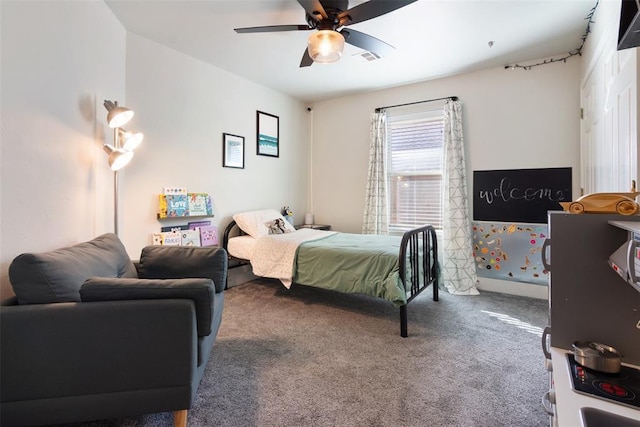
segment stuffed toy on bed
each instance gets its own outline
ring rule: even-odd
[[[285,227],[284,220],[280,218],[277,218],[273,220],[266,223],[265,224],[269,230],[269,234],[282,234],[286,233],[290,231]]]

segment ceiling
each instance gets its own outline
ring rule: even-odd
[[[420,0],[390,13],[349,27],[387,42],[396,48],[391,55],[370,62],[363,58],[363,50],[347,44],[340,61],[332,64],[316,64],[303,68],[299,67],[310,31],[297,31],[245,34],[237,34],[233,28],[289,24],[305,24],[305,12],[296,0],[105,0],[127,30],[189,55],[205,62],[306,102],[310,102],[350,94],[428,80],[470,71],[516,63],[524,65],[538,59],[557,55],[561,56],[580,47],[588,22],[587,18],[597,0]],[[361,4],[364,0],[350,0],[349,7]]]

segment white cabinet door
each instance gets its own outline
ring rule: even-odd
[[[585,194],[596,192],[625,192],[630,191],[632,180],[638,180],[637,122],[638,118],[637,102],[638,84],[638,60],[637,49],[616,50],[615,38],[610,37],[581,88],[582,121],[581,132],[581,186]]]

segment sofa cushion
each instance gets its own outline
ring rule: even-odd
[[[20,304],[40,304],[62,302],[77,302],[81,301],[79,290],[83,283],[89,278],[95,276],[137,278],[137,272],[122,243],[114,233],[109,233],[97,237],[90,241],[43,253],[29,253],[21,254],[13,260],[9,268],[9,276],[11,284]]]
[[[216,247],[168,246],[157,245],[144,247],[141,252],[140,259],[137,266],[139,278],[148,279],[204,278],[213,280],[217,292],[222,292],[226,286],[228,257],[225,249]]]
[[[93,277],[88,279],[80,288],[80,294],[83,302],[150,299],[189,299],[194,301],[198,336],[208,336],[211,332],[214,306],[215,290],[212,280],[203,278],[169,279],[150,279]]]

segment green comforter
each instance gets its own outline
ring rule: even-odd
[[[363,235],[359,234],[338,233],[324,238],[302,243],[298,248],[294,266],[293,282],[301,284],[348,293],[358,293],[386,299],[398,306],[406,304],[407,299],[404,287],[400,280],[398,258],[401,238],[397,236]]]

